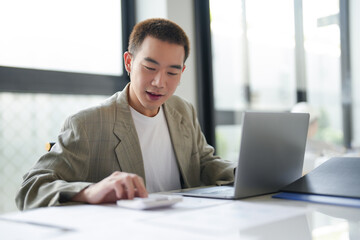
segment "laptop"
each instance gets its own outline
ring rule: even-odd
[[[176,193],[185,196],[214,198],[225,199],[239,199],[278,192],[281,188],[293,182],[301,177],[302,173],[305,150],[309,120],[309,113],[273,112],[244,112],[243,114],[240,149],[238,164],[236,169],[234,186],[221,186],[205,187],[193,189],[183,189]]]

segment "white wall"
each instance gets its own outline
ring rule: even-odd
[[[180,96],[192,103],[195,107],[197,106],[196,93],[196,83],[195,48],[195,30],[194,13],[193,0],[145,0],[136,0],[136,21],[139,22],[148,18],[158,17],[162,18],[166,18],[171,20],[175,22],[184,29],[188,36],[190,41],[190,54],[186,62],[186,68],[183,74],[181,82],[175,94]]]

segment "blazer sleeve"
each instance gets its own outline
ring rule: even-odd
[[[232,183],[234,180],[234,170],[236,167],[236,163],[234,162],[222,159],[218,156],[214,156],[214,148],[207,143],[206,139],[201,130],[194,107],[191,104],[192,108],[192,113],[193,119],[192,119],[195,131],[195,135],[200,159],[201,177],[201,181],[206,185],[223,185]]]
[[[79,120],[75,117],[70,117],[65,122],[62,130],[59,135],[58,140],[50,152],[41,157],[32,169],[28,173],[24,175],[22,185],[16,197],[16,203],[19,209],[22,210],[39,207],[59,205],[69,200],[80,191],[92,183],[85,181],[89,166],[89,144],[86,132]]]

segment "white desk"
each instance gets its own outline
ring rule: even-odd
[[[317,239],[341,239],[360,240],[360,209],[327,205],[313,204],[304,202],[275,199],[268,195],[265,196],[236,201],[193,198],[184,198],[184,201],[168,209],[149,210],[143,211],[123,209],[113,205],[83,205],[43,208],[22,212],[17,212],[0,215],[0,239],[90,239],[179,239],[183,240],[192,239],[252,239],[296,240]]]

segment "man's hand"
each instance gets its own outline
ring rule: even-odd
[[[84,189],[72,198],[72,201],[85,202],[95,204],[115,202],[120,199],[132,199],[135,197],[147,197],[148,195],[143,179],[139,176],[135,174],[128,173],[116,171],[106,178],[99,182],[88,187]]]

